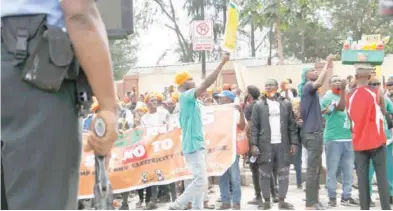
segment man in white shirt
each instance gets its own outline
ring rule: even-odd
[[[294,157],[298,143],[297,128],[295,118],[292,110],[292,106],[288,99],[277,94],[278,84],[276,80],[270,79],[265,84],[265,89],[266,93],[261,100],[254,105],[251,117],[251,155],[258,157],[256,162],[259,164],[260,184],[265,201],[263,205],[259,208],[264,210],[271,209],[271,204],[270,197],[271,191],[270,186],[273,167],[276,168],[279,187],[278,193],[279,197],[279,201],[278,205],[279,209],[294,209],[293,205],[289,204],[285,200],[288,190],[289,180],[289,168],[291,160],[294,160]]]
[[[167,130],[167,125],[169,117],[169,112],[165,109],[159,109],[157,93],[149,93],[145,98],[145,102],[148,109],[148,113],[146,113],[141,117],[140,124],[141,128],[146,128],[146,133],[152,135],[157,133],[166,132]],[[147,188],[146,189],[146,194],[151,193],[151,199],[150,201],[146,201],[146,207],[143,209],[148,210],[157,209],[157,205],[158,186],[152,186]],[[143,204],[141,200],[137,205]],[[143,190],[137,190],[140,192],[142,191],[142,197],[143,195]],[[146,199],[150,198],[150,197],[146,196]],[[150,187],[151,191],[148,190]]]
[[[235,161],[224,174],[220,177],[220,181],[219,185],[222,203],[220,210],[227,209],[231,208],[231,201],[233,210],[240,210],[241,206],[240,207],[241,201],[241,184],[240,173],[239,160],[241,156],[237,155]],[[236,96],[232,91],[225,90],[218,95],[219,99],[219,104],[225,104],[234,103]],[[241,130],[245,130],[245,119],[243,109],[238,105],[236,105],[237,110],[236,117],[237,127]],[[230,190],[230,183],[232,186],[232,193]]]

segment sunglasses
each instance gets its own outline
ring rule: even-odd
[[[369,83],[370,86],[380,86],[382,84],[380,83]]]

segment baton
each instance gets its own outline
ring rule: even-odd
[[[112,187],[107,174],[105,167],[105,156],[95,154],[95,170],[96,170],[95,174],[94,197],[94,206],[96,210],[114,210],[113,203],[113,198]],[[94,127],[94,131],[97,137],[104,137],[106,130],[105,120],[99,117],[95,119]]]

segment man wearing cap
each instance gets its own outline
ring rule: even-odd
[[[220,210],[231,209],[231,200],[233,204],[232,208],[236,210],[240,210],[241,206],[241,183],[239,163],[240,155],[237,155],[235,161],[226,171],[220,178],[219,185],[222,203]],[[218,95],[219,99],[219,104],[227,104],[234,103],[236,96],[232,91],[225,90]],[[245,130],[245,121],[244,114],[243,110],[240,105],[234,105],[238,111],[236,116],[237,122],[237,127],[241,130]],[[232,186],[232,193],[230,190],[230,183]]]
[[[169,209],[174,210],[184,209],[191,200],[193,209],[203,209],[203,202],[204,190],[207,188],[208,182],[207,178],[206,153],[205,139],[204,139],[200,105],[197,99],[216,81],[224,65],[229,59],[229,55],[224,55],[218,67],[197,87],[191,75],[187,72],[180,72],[176,74],[175,81],[181,94],[179,98],[179,106],[180,110],[179,115],[179,121],[182,132],[182,149],[187,165],[193,176],[193,182],[185,190],[181,196],[169,206]]]
[[[302,143],[308,153],[307,164],[306,191],[306,209],[315,209],[319,210],[324,208],[319,202],[319,179],[322,166],[323,138],[323,124],[319,98],[318,90],[323,84],[328,82],[326,78],[328,71],[332,71],[331,67],[333,63],[333,56],[329,55],[327,58],[327,62],[320,74],[312,67],[307,67],[302,70],[301,78],[301,82],[298,87],[299,95],[301,99],[300,104],[300,110],[301,118],[303,121],[303,128],[304,138],[302,139]]]
[[[270,186],[272,173],[274,166],[277,172],[279,188],[278,192],[279,198],[278,209],[294,210],[294,206],[284,201],[288,192],[289,180],[289,169],[290,163],[296,153],[298,143],[297,128],[296,121],[292,110],[292,106],[288,99],[281,96],[277,93],[278,87],[278,82],[273,79],[268,79],[265,84],[265,88],[266,94],[262,97],[261,101],[257,102],[253,109],[251,119],[252,123],[251,130],[251,155],[258,157],[257,162],[259,166],[260,184],[265,202],[259,208],[266,210],[271,209],[271,202],[270,198],[271,192]]]
[[[379,195],[382,209],[390,211],[388,183],[386,176],[386,136],[384,130],[384,115],[386,114],[384,97],[382,89],[368,85],[372,72],[375,68],[369,65],[363,64],[355,65],[356,71],[356,87],[351,90],[346,94],[344,90],[347,81],[342,81],[340,96],[340,101],[335,109],[343,111],[346,109],[350,120],[353,137],[352,140],[355,156],[356,168],[358,179],[360,206],[361,210],[366,210],[370,208],[370,189],[368,176],[371,160],[375,165],[375,170],[377,177]]]

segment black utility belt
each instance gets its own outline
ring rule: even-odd
[[[60,88],[64,80],[77,80],[80,73],[80,65],[75,56],[71,41],[67,34],[60,28],[46,24],[46,15],[34,15],[14,16],[2,17],[2,24],[1,28],[2,34],[2,42],[6,50],[15,57],[15,65],[21,65],[23,68],[21,75],[22,79],[38,88],[46,91],[57,92]]]

